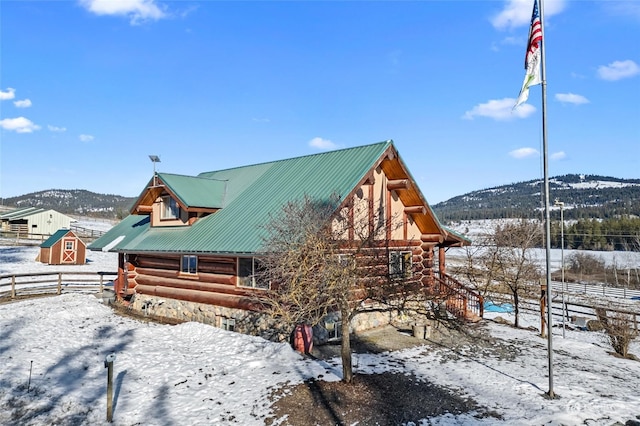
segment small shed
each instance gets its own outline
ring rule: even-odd
[[[38,259],[40,262],[54,265],[67,264],[72,264],[81,265],[86,263],[86,244],[72,231],[68,229],[60,229],[40,245],[40,253]]]

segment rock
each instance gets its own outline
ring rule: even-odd
[[[499,316],[495,316],[497,317],[493,318],[493,321],[500,324],[512,324],[509,321]]]

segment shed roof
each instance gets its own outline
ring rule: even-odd
[[[59,229],[40,245],[41,248],[49,248],[53,246],[58,241],[70,233],[71,234],[75,237],[77,238],[77,236],[71,230],[67,229]]]

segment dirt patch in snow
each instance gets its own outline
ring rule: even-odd
[[[314,380],[292,387],[279,390],[280,395],[273,395],[277,400],[273,405],[274,417],[268,420],[265,424],[296,425],[397,425],[417,422],[421,419],[443,415],[449,413],[455,415],[466,413],[474,417],[483,417],[487,416],[473,400],[458,396],[452,391],[418,379],[411,375],[388,373],[355,376],[352,384]]]
[[[409,374],[385,373],[379,374],[356,374],[351,384],[313,380],[297,385],[276,389],[272,395],[273,415],[266,424],[293,425],[392,425],[416,423],[421,419],[448,414],[456,415],[466,414],[472,418],[492,417],[500,420],[500,415],[481,407],[472,399],[460,396],[459,392],[432,384]],[[410,330],[389,326],[352,336],[352,349],[354,353],[379,353],[426,345],[428,350],[443,349],[441,362],[447,362],[466,357],[482,357],[489,356],[509,359],[517,355],[514,347],[491,337],[481,324],[466,324],[462,326],[452,323],[440,324],[432,330],[431,336],[426,340],[413,337]],[[340,345],[322,345],[313,350],[311,356],[324,359],[339,357]]]

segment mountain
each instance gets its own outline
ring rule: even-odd
[[[70,214],[99,217],[108,218],[121,218],[127,215],[129,209],[137,198],[120,196],[109,194],[101,194],[83,190],[76,189],[72,190],[52,189],[4,199],[2,204],[6,207],[13,207],[17,208],[30,207],[53,209],[64,214]]]
[[[609,218],[625,214],[640,216],[640,179],[624,179],[594,175],[569,174],[550,178],[550,198],[552,203],[556,199],[564,203],[564,219]],[[431,206],[441,221],[446,224],[461,220],[540,217],[543,207],[542,190],[543,184],[542,180],[531,180],[471,192]],[[10,207],[35,207],[50,208],[62,213],[109,218],[123,218],[137,198],[95,193],[85,190],[70,190],[52,189],[10,198],[3,199],[3,205]],[[559,210],[556,206],[552,212],[553,217],[559,218]]]
[[[626,214],[640,216],[640,179],[623,179],[593,175],[569,174],[548,179],[551,204],[558,200],[564,203],[564,215],[565,219],[608,218]],[[540,217],[544,207],[542,179],[522,182],[474,191],[431,206],[443,224],[461,220]],[[559,207],[554,207],[552,214],[559,217]]]

